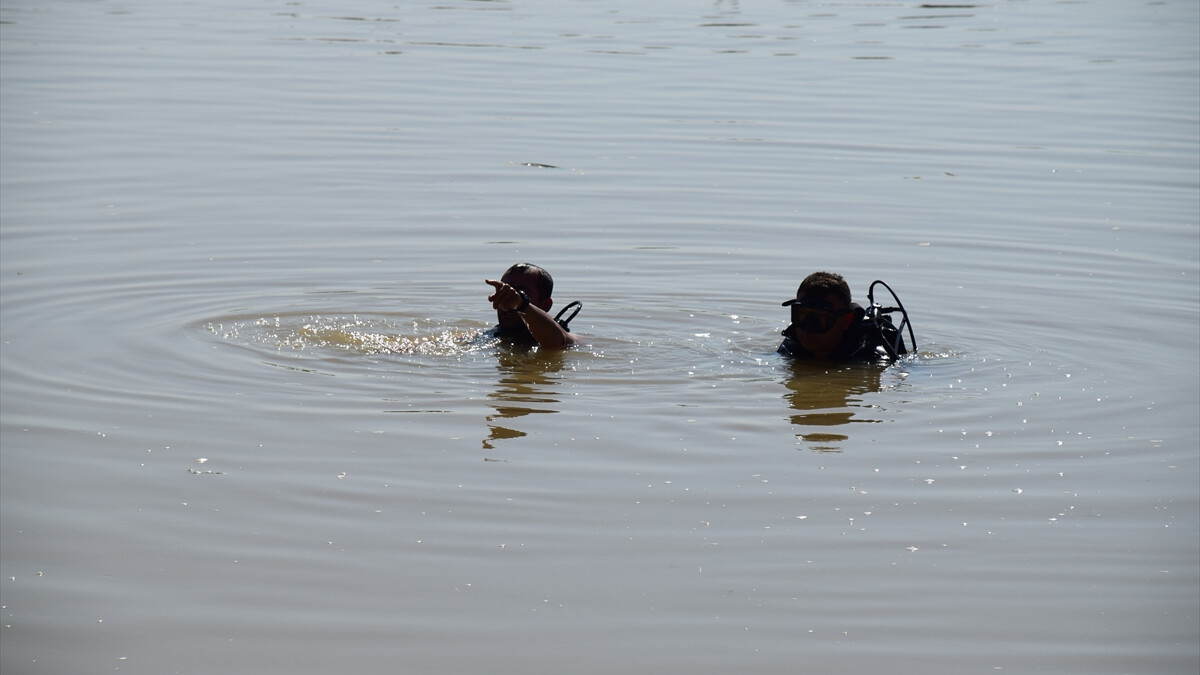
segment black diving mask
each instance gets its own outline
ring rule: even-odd
[[[827,303],[803,302],[793,299],[782,303],[783,306],[790,306],[792,324],[795,329],[809,334],[823,334],[832,329],[838,320],[851,310],[837,310]]]

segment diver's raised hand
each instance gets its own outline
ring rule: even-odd
[[[528,301],[528,297],[512,286],[501,281],[485,279],[485,283],[489,284],[495,288],[495,292],[488,296],[488,300],[492,303],[493,308],[500,311],[515,311],[522,308]]]

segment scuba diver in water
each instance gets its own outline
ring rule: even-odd
[[[791,324],[782,332],[784,339],[778,349],[778,353],[803,359],[816,359],[836,361],[879,361],[895,360],[908,351],[904,343],[902,332],[906,326],[914,349],[916,344],[906,312],[893,291],[892,296],[898,306],[886,308],[876,304],[873,297],[875,285],[882,285],[891,293],[891,288],[881,281],[873,281],[868,293],[869,309],[852,302],[849,286],[840,275],[828,272],[814,272],[804,279],[797,290],[795,298],[781,303],[791,308]],[[889,315],[898,311],[902,317],[899,327],[894,325]]]
[[[582,306],[579,302],[571,302],[554,318],[548,313],[553,304],[552,295],[554,282],[550,274],[540,267],[526,263],[519,263],[510,267],[498,281],[489,279],[484,281],[496,289],[488,298],[497,313],[498,323],[494,335],[521,343],[538,345],[547,349],[563,349],[579,343],[581,338],[569,330],[568,325]],[[574,312],[563,321],[562,316],[574,307]]]

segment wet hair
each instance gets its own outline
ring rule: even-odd
[[[846,307],[850,307],[852,303],[849,286],[842,276],[831,272],[819,271],[811,274],[803,280],[797,291],[797,298],[801,295],[818,294],[827,298],[838,301]]]
[[[505,275],[514,274],[523,276],[530,275],[534,277],[535,281],[535,285],[542,299],[548,298],[552,297],[554,282],[552,277],[549,272],[538,266],[527,263],[516,263],[506,270]]]

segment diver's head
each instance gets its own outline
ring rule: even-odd
[[[530,298],[530,303],[548,312],[553,304],[552,295],[554,283],[551,275],[543,268],[527,263],[516,263],[506,270],[500,281],[526,294]],[[520,332],[528,330],[516,311],[497,311],[498,323],[503,329]]]
[[[791,307],[791,336],[807,351],[819,358],[825,358],[835,351],[855,318],[848,283],[839,275],[827,272],[815,272],[804,279],[797,290],[795,298],[781,304]]]

